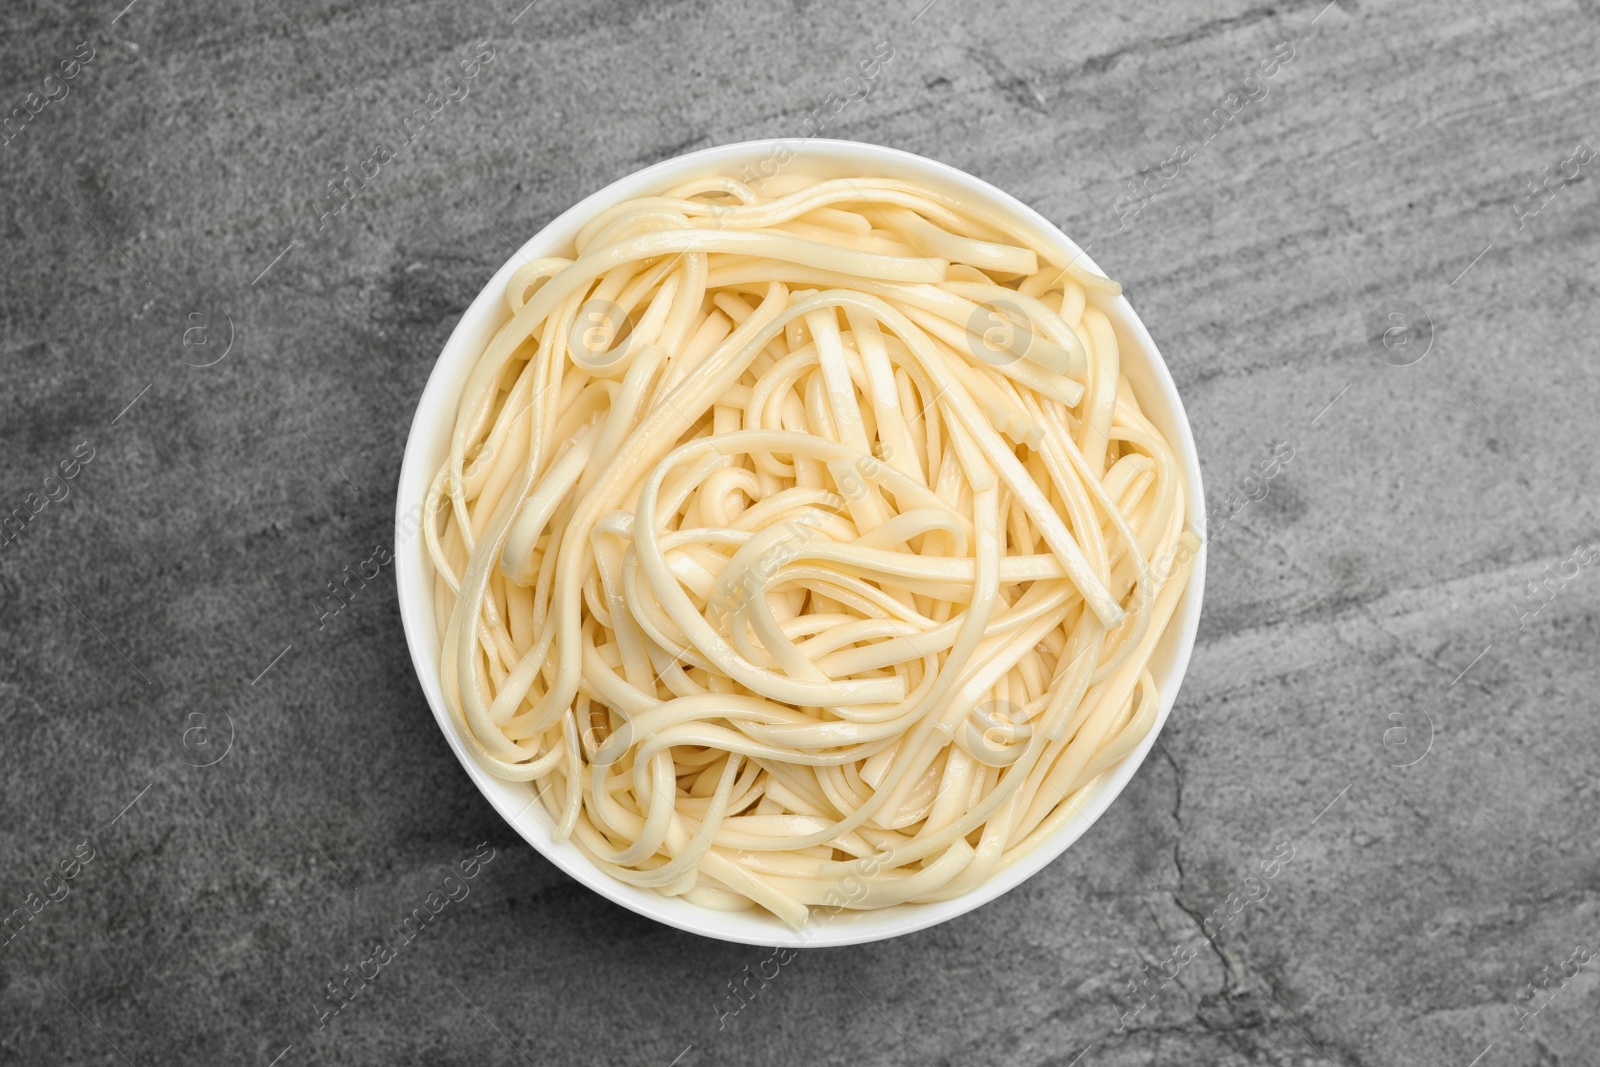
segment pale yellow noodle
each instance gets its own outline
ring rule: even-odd
[[[1146,738],[1161,704],[1148,665],[1187,581],[1195,550],[1176,454],[1147,420],[1121,369],[1116,333],[1100,303],[1121,291],[1010,219],[915,182],[877,178],[821,181],[786,172],[763,187],[715,175],[605,210],[583,227],[568,254],[525,263],[505,289],[507,316],[464,388],[450,449],[426,502],[446,702],[477,757],[496,775],[532,782],[556,829],[617,880],[717,909],[763,908],[798,927],[815,907],[867,909],[950,898],[973,890],[1069,821],[1089,786]]]

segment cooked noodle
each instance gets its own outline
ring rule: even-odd
[[[580,230],[570,256],[524,263],[504,293],[509,314],[465,384],[450,448],[427,502],[445,697],[463,737],[493,774],[532,782],[557,831],[617,880],[721,910],[759,906],[798,926],[813,905],[868,909],[966,894],[1073,818],[1077,797],[1147,736],[1161,704],[1147,665],[1188,578],[1193,553],[1178,457],[1145,416],[1119,365],[1117,338],[1101,304],[1120,290],[1006,218],[915,182],[885,179],[819,180],[784,173],[756,188],[715,175],[606,210]]]

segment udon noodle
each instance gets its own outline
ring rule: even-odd
[[[450,447],[427,500],[445,699],[476,757],[497,776],[530,782],[557,830],[614,879],[717,909],[762,908],[798,927],[814,907],[870,909],[964,895],[1047,838],[1077,812],[1078,798],[1147,736],[1161,704],[1148,664],[1187,580],[1195,549],[1177,456],[1145,416],[1119,364],[1118,340],[1103,305],[1120,291],[1008,217],[915,182],[878,178],[824,180],[784,173],[753,186],[715,175],[604,210],[581,229],[568,255],[525,262],[505,289],[507,316],[465,384]]]

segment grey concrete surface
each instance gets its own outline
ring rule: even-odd
[[[1594,782],[1600,582],[1596,545],[1597,117],[1595,0],[1210,0],[1198,4],[917,1],[874,4],[473,0],[36,2],[0,12],[0,263],[0,512],[26,515],[0,546],[0,914],[22,909],[0,945],[0,1062],[8,1064],[1022,1064],[1524,1065],[1600,1063],[1600,800]],[[397,470],[415,399],[456,316],[514,247],[579,197],[646,163],[719,141],[802,137],[815,130],[933,155],[1009,189],[1077,237],[1126,288],[1167,356],[1194,421],[1214,514],[1206,612],[1191,672],[1157,751],[1093,833],[1021,889],[949,925],[889,943],[801,954],[731,1017],[727,989],[768,953],[684,936],[621,911],[554,870],[505,828],[453,760],[413,680],[388,574],[318,628],[322,589],[389,537]],[[485,842],[493,855],[428,927],[403,944],[391,929]],[[428,119],[338,215],[327,182],[359,166],[418,107]],[[363,965],[381,938],[400,946],[363,993],[333,1015],[324,986]],[[859,61],[885,40],[895,51],[866,96],[831,109]],[[1265,486],[1247,478],[1283,442],[1294,456]]]

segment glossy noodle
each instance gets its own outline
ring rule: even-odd
[[[799,927],[815,907],[869,909],[963,895],[1032,849],[1076,813],[1078,797],[1147,736],[1161,704],[1147,665],[1188,578],[1195,552],[1178,460],[1120,373],[1117,337],[1102,307],[1120,291],[1012,221],[916,182],[876,178],[820,180],[783,172],[756,188],[716,175],[608,209],[582,228],[568,256],[523,263],[504,292],[508,318],[481,356],[461,396],[451,448],[427,499],[445,699],[477,758],[498,776],[530,782],[557,830],[614,879],[718,909],[762,908]]]

